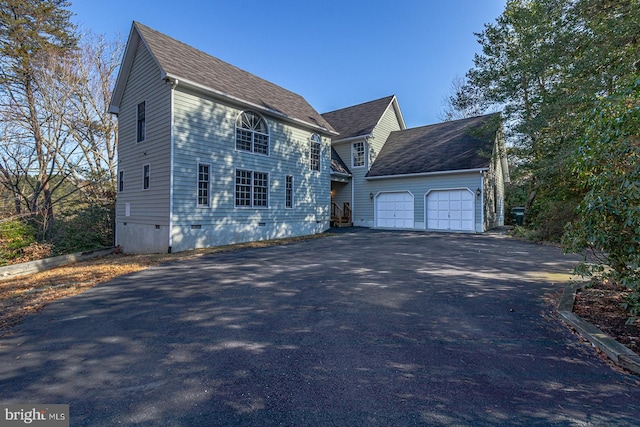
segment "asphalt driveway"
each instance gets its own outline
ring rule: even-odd
[[[69,403],[72,425],[100,426],[135,425],[216,426],[220,425],[281,426],[523,425],[637,425],[640,412],[639,378],[613,370],[555,318],[545,295],[561,291],[576,258],[564,257],[557,248],[526,243],[495,235],[439,234],[361,230],[289,245],[219,254],[154,268],[120,278],[51,305],[19,326],[17,334],[0,340],[0,403]]]

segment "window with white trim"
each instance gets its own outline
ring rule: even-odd
[[[150,187],[150,164],[147,164],[143,166],[143,189],[149,189]]]
[[[146,134],[146,103],[143,101],[137,105],[137,132],[136,141],[141,142],[145,140]]]
[[[119,171],[118,186],[118,192],[123,192],[124,190],[124,171]]]
[[[269,132],[266,121],[257,113],[250,111],[245,111],[239,115],[236,121],[236,149],[264,155],[269,155]]]
[[[285,207],[288,208],[293,208],[293,176],[289,175],[287,175],[285,179]]]
[[[198,172],[197,207],[210,207],[210,165],[208,164],[198,163]]]
[[[357,142],[353,143],[352,148],[352,167],[361,167],[365,166],[365,143],[361,141],[362,142]]]
[[[320,136],[314,133],[311,137],[310,142],[310,170],[315,171],[319,171],[320,169],[321,140]]]
[[[254,207],[267,208],[269,205],[269,173],[237,169],[236,172],[235,195],[235,207]]]

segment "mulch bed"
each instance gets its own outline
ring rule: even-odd
[[[619,286],[608,283],[597,283],[590,287],[579,290],[576,295],[573,312],[592,324],[636,353],[640,355],[640,319],[636,319],[632,324],[626,324],[630,316],[621,306],[628,292]]]

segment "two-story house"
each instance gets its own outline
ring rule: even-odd
[[[326,231],[337,214],[351,225],[370,227],[477,232],[502,224],[504,217],[504,181],[509,180],[499,115],[485,116],[407,130],[395,95],[321,115],[298,95],[134,21],[109,108],[119,119],[118,188],[116,207],[116,242],[125,252],[167,252],[267,239],[307,235]]]
[[[118,188],[116,208],[116,243],[127,252],[167,252],[256,240],[305,235],[322,232],[329,227],[330,209],[331,137],[338,135],[324,118],[300,96],[134,21],[109,109],[119,117]]]

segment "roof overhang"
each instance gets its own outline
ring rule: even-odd
[[[212,97],[243,108],[249,108],[279,119],[283,121],[298,125],[317,132],[329,137],[339,135],[336,131],[328,129],[324,127],[292,117],[281,112],[242,99],[214,89],[164,72],[162,79],[176,86],[185,87]]]
[[[373,180],[405,178],[418,177],[423,177],[441,175],[462,174],[477,173],[481,173],[485,172],[489,170],[488,166],[487,168],[465,169],[459,170],[441,171],[429,172],[406,174],[389,175],[377,176],[369,177],[365,176],[365,180]]]

